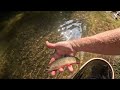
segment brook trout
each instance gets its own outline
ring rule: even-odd
[[[80,62],[78,58],[74,57],[65,57],[61,58],[57,60],[56,59],[53,63],[49,64],[49,65],[46,70],[46,71],[50,72],[54,70],[57,70],[62,67],[73,64],[79,64]]]

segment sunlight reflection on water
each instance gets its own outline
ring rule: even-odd
[[[83,29],[82,28],[82,24],[81,26],[82,23],[80,21],[76,20],[67,20],[69,21],[65,21],[62,25],[59,26],[58,32],[60,32],[60,35],[63,41],[65,40],[65,41],[74,39],[81,38]]]

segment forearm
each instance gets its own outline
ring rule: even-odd
[[[73,40],[70,42],[74,49],[74,50],[79,51],[83,51],[88,52],[101,54],[112,55],[120,55],[120,28],[117,29],[108,31],[98,34],[97,34],[93,36],[83,38],[79,39]]]

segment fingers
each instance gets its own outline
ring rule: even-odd
[[[46,40],[46,44],[48,48],[55,49],[55,44],[53,43],[51,43],[47,41]]]
[[[56,74],[56,71],[52,71],[51,74],[53,76],[57,75]],[[59,71],[62,72],[65,70],[62,68],[60,68]]]
[[[59,71],[62,72],[65,70],[62,68],[60,68]]]
[[[56,71],[52,71],[51,74],[53,77],[56,73]]]
[[[55,61],[55,60],[54,56],[53,59],[52,57],[49,63],[50,64]]]
[[[56,71],[52,71],[51,74],[53,76],[57,75],[56,74]],[[65,70],[62,68],[60,68],[59,71],[62,72]]]
[[[72,65],[69,65],[68,68],[69,71],[73,72],[73,68]],[[51,74],[53,76],[57,75],[56,74],[56,71],[52,71]],[[63,68],[59,68],[59,71],[62,72],[65,70]]]
[[[69,65],[68,68],[69,71],[73,72],[73,68],[72,65]]]
[[[61,55],[58,55],[56,52],[52,57],[49,63],[50,64],[57,59],[61,57]]]

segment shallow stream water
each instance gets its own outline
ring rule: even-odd
[[[17,79],[15,78],[22,79],[53,79],[57,78],[58,79],[66,79],[69,75],[73,74],[66,69],[65,72],[61,73],[58,72],[56,76],[54,77],[53,77],[45,71],[52,54],[54,53],[54,50],[46,48],[45,41],[53,42],[54,43],[60,41],[72,40],[73,39],[80,38],[96,34],[103,31],[113,29],[119,26],[120,25],[119,21],[116,23],[117,22],[111,19],[113,18],[108,15],[107,19],[105,16],[106,14],[105,12],[101,12],[75,11],[26,11],[24,12],[16,12],[2,13],[0,16],[0,58],[1,56],[0,63],[0,78],[8,78]],[[102,57],[106,59],[111,62],[112,66],[113,65],[115,64],[116,75],[118,75],[118,73],[119,69],[116,69],[116,68],[119,63],[119,62],[113,64],[113,61],[110,60],[115,59],[115,60],[119,59],[119,57],[105,56],[94,54],[82,52],[79,52],[76,56],[81,60],[81,64],[94,57]],[[76,72],[78,68],[77,64],[74,66],[75,72]],[[94,18],[96,19],[94,22]]]

